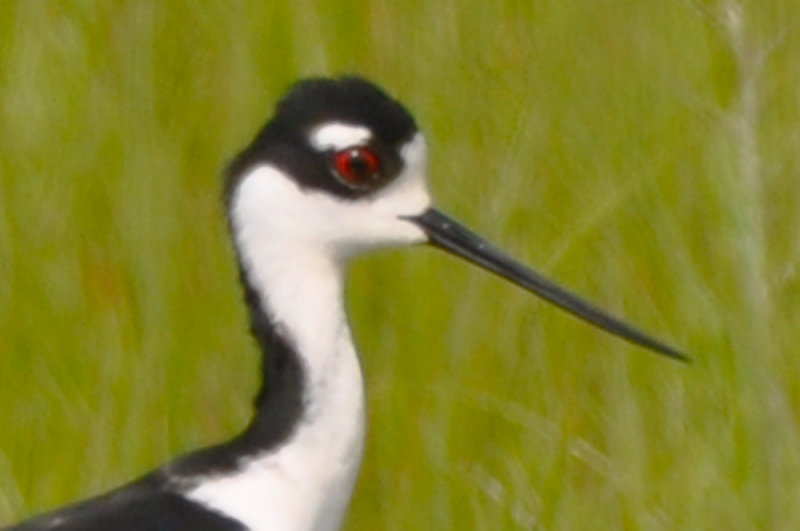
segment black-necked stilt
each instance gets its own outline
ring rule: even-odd
[[[376,87],[360,78],[310,79],[296,84],[276,108],[275,115],[229,167],[225,191],[229,226],[235,245],[253,333],[263,351],[263,386],[256,399],[256,413],[247,428],[231,441],[189,454],[120,489],[9,528],[23,530],[312,530],[337,529],[343,520],[361,462],[365,425],[362,375],[343,306],[344,276],[349,258],[378,247],[428,243],[475,263],[539,295],[583,319],[629,341],[674,358],[685,359],[682,354],[547,281],[432,207],[426,184],[426,143],[407,110]]]

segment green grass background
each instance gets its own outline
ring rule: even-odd
[[[370,424],[367,454],[346,527],[350,529],[794,529],[800,526],[800,58],[800,4],[795,0],[679,0],[403,1],[71,1],[0,1],[0,522],[5,523],[116,486],[182,452],[229,437],[245,424],[256,387],[257,352],[249,337],[220,201],[220,169],[258,129],[283,91],[300,76],[357,72],[377,81],[413,109],[431,144],[431,184],[440,206],[561,283],[686,350],[695,358],[690,367],[654,356],[586,326],[498,279],[429,249],[402,250],[359,260],[350,276],[349,307],[367,378]]]

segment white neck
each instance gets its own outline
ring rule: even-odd
[[[300,365],[302,396],[299,419],[291,425],[288,436],[270,449],[247,457],[233,473],[224,473],[202,482],[187,494],[190,498],[244,523],[250,530],[291,531],[339,529],[351,496],[362,457],[365,430],[364,395],[361,372],[346,319],[343,300],[344,260],[360,252],[381,247],[426,242],[426,233],[403,217],[419,214],[431,204],[424,178],[425,140],[418,134],[401,149],[405,170],[389,185],[366,198],[346,200],[322,191],[304,188],[277,166],[269,163],[258,164],[236,179],[228,205],[231,225],[244,274],[281,339],[285,339]]]
[[[203,482],[188,494],[190,498],[242,522],[251,530],[317,530],[338,529],[344,517],[353,489],[362,457],[365,427],[363,379],[345,315],[343,297],[344,267],[328,255],[315,248],[241,231],[237,236],[243,266],[265,309],[299,356],[303,371],[303,412],[288,439],[277,447],[246,459],[237,472]]]

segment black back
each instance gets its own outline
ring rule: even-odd
[[[191,501],[182,494],[207,477],[236,471],[242,458],[278,447],[289,438],[303,413],[303,395],[304,377],[300,356],[261,304],[260,299],[239,259],[245,302],[250,312],[252,332],[262,351],[262,387],[255,401],[256,413],[247,428],[231,441],[191,453],[119,489],[10,527],[5,531],[132,531],[136,530],[177,531],[236,531],[246,529],[240,523]],[[380,150],[388,169],[397,164],[397,147],[411,138],[417,129],[412,118],[402,106],[366,80],[350,77],[337,79],[312,79],[299,82],[277,106],[274,115],[248,147],[234,159],[226,175],[226,203],[241,176],[252,166],[265,162],[274,163],[296,177],[302,186],[324,189],[345,197],[353,197],[356,192],[343,186],[331,177],[318,152],[308,145],[308,132],[315,125],[329,120],[364,125],[374,134],[373,149]]]
[[[236,521],[202,507],[188,500],[170,488],[165,477],[157,472],[126,486],[103,495],[5,529],[5,531],[145,531],[246,531],[246,527]]]
[[[302,414],[303,375],[299,356],[262,308],[257,295],[242,271],[241,276],[245,289],[245,299],[251,315],[251,330],[262,350],[263,383],[255,402],[256,412],[248,427],[231,441],[193,452],[134,482],[110,492],[32,519],[2,531],[99,531],[103,530],[126,531],[154,530],[159,531],[245,531],[245,527],[238,522],[210,510],[184,497],[184,493],[206,477],[235,472],[242,457],[266,451],[279,445],[289,437]]]

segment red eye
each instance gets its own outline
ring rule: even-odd
[[[349,184],[356,186],[368,186],[376,182],[379,177],[381,167],[380,160],[376,154],[371,149],[364,147],[356,147],[337,152],[334,156],[333,162],[336,170],[342,179]]]

